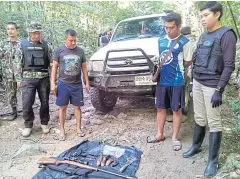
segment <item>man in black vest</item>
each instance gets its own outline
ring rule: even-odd
[[[192,73],[193,79],[192,84],[193,100],[195,117],[195,121],[193,139],[193,143],[190,149],[182,154],[186,158],[191,157],[199,152],[206,132],[206,126],[208,122],[210,130],[208,163],[204,173],[205,177],[211,177],[216,175],[218,167],[218,159],[222,133],[222,122],[220,114],[220,106],[222,103],[222,96],[225,86],[227,85],[231,75],[235,68],[236,44],[237,38],[235,32],[230,28],[222,26],[219,22],[222,16],[222,8],[221,4],[215,1],[209,1],[202,6],[200,10],[201,22],[203,27],[207,29],[207,32],[203,33],[199,39],[193,60],[193,68]]]
[[[27,137],[31,134],[32,126],[33,128],[34,115],[32,106],[35,101],[36,90],[37,91],[41,104],[40,109],[40,113],[41,125],[43,133],[48,133],[49,131],[48,124],[50,116],[49,113],[49,104],[50,84],[49,75],[50,59],[51,59],[50,55],[51,51],[50,46],[47,42],[41,39],[42,24],[36,22],[31,22],[27,30],[29,34],[29,37],[21,42],[22,49],[23,53],[23,76],[22,91],[23,113],[23,117],[25,121],[25,128],[22,132],[23,137]]]

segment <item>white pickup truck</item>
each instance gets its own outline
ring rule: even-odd
[[[112,109],[116,104],[118,97],[133,97],[154,96],[156,84],[151,81],[151,76],[158,59],[158,47],[157,42],[160,37],[166,34],[164,27],[163,17],[167,14],[163,13],[164,14],[158,14],[134,17],[120,21],[115,28],[112,36],[108,45],[100,49],[90,57],[89,64],[88,63],[90,84],[91,88],[90,92],[92,105],[98,110],[106,112]],[[188,98],[186,100],[188,103]]]

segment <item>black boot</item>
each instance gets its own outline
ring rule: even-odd
[[[204,172],[204,176],[209,178],[215,176],[217,173],[218,167],[218,163],[219,151],[221,142],[222,132],[210,132],[209,141],[209,150],[208,163],[206,168]]]
[[[194,128],[193,143],[190,149],[189,149],[185,152],[183,153],[183,157],[186,158],[188,158],[200,152],[201,151],[200,148],[202,144],[203,140],[205,136],[206,131],[206,127],[204,125],[203,127],[198,125],[199,124],[195,123]]]
[[[0,119],[4,120],[11,121],[17,118],[17,108],[16,107],[12,107],[12,113],[9,115],[5,116]]]

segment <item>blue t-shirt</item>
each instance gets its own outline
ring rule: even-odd
[[[185,71],[184,65],[184,61],[191,61],[192,52],[191,48],[189,44],[188,45],[189,39],[184,36],[182,36],[179,41],[175,46],[171,53],[169,55],[162,67],[162,68],[160,76],[160,85],[163,86],[180,86],[184,85],[184,69]],[[165,37],[158,39],[159,58],[160,56],[159,61],[162,61],[165,55],[167,54],[169,50],[174,44],[177,38],[173,39],[169,39],[167,35]]]

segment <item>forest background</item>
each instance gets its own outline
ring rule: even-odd
[[[6,29],[6,23],[10,21],[16,21],[20,26],[20,38],[26,38],[28,35],[26,31],[27,25],[31,20],[36,20],[42,23],[44,29],[43,34],[43,38],[52,44],[54,49],[64,42],[64,31],[69,28],[75,29],[79,35],[78,36],[78,44],[84,49],[88,59],[98,49],[97,42],[99,34],[110,28],[114,28],[118,22],[126,18],[143,15],[161,13],[167,9],[171,9],[181,14],[185,26],[191,26],[193,35],[197,37],[205,30],[201,28],[199,16],[199,8],[204,2],[192,1],[131,1],[127,2],[123,1],[85,1],[81,2],[45,1],[0,1],[0,41],[7,38]],[[236,75],[239,65],[240,59],[239,38],[238,43],[236,62],[236,69],[233,75],[230,84],[227,88],[224,97],[224,109],[222,113],[223,118],[227,118],[224,122],[227,133],[224,138],[223,149],[225,153],[239,153],[240,149],[240,145],[239,141],[240,135],[240,99],[237,95],[236,82]],[[226,26],[233,28],[237,33],[240,26],[240,1],[222,1],[221,3],[224,8],[224,14],[221,23]]]

